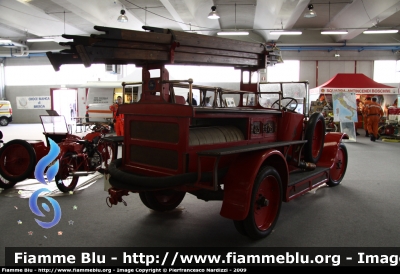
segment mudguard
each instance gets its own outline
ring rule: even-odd
[[[322,166],[331,168],[334,163],[338,149],[339,146],[342,141],[342,139],[349,139],[348,135],[346,133],[336,132],[328,132],[330,133],[326,133],[325,138],[323,149],[320,160],[317,164],[317,166]]]
[[[254,181],[262,165],[268,165],[274,167],[278,172],[281,177],[283,189],[286,188],[288,180],[288,167],[284,156],[280,151],[273,149],[245,153],[240,155],[237,159],[237,161],[232,164],[223,180],[224,186],[224,197],[220,215],[233,220],[241,220],[245,219],[248,213],[250,206],[251,197]]]

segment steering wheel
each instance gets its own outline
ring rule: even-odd
[[[280,105],[284,110],[289,110],[295,112],[296,109],[298,105],[298,103],[296,99],[292,97],[283,97],[282,96],[281,101],[285,100],[289,100],[289,102],[284,106]],[[271,108],[275,108],[274,107],[275,104],[279,106],[279,100],[279,99],[275,101],[271,106]],[[295,106],[293,107],[287,107],[293,102],[295,102]]]

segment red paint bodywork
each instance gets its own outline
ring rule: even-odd
[[[121,170],[126,173],[161,179],[165,177],[197,173],[197,180],[177,185],[166,185],[157,189],[172,189],[194,193],[200,190],[219,192],[223,185],[223,201],[220,214],[228,219],[243,220],[248,215],[253,187],[256,176],[263,166],[271,166],[279,173],[283,189],[282,200],[287,202],[328,181],[329,171],[332,167],[341,140],[347,136],[342,133],[326,133],[322,154],[315,166],[324,167],[322,171],[294,182],[290,181],[291,173],[301,170],[299,166],[303,159],[304,133],[308,119],[304,114],[278,109],[265,109],[258,104],[254,106],[240,106],[236,108],[202,107],[182,104],[177,100],[171,102],[170,83],[166,83],[169,77],[168,72],[163,66],[152,65],[143,68],[143,82],[142,97],[138,103],[120,105],[120,111],[125,117],[125,131]],[[235,126],[244,137],[229,141],[214,141],[213,131],[224,130],[230,126]],[[112,188],[110,193],[124,195],[128,189],[133,191],[135,184],[135,180],[126,181],[127,189]],[[241,83],[241,87],[257,94],[257,86],[250,83]],[[160,69],[160,78],[150,78],[148,69]],[[146,189],[140,186],[135,192],[154,190],[153,186]],[[208,179],[202,179],[205,172],[213,175]],[[120,199],[111,196],[113,201]],[[241,92],[240,99],[245,96]],[[324,135],[316,139],[322,140]]]

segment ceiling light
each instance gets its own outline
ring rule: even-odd
[[[348,34],[348,31],[342,30],[333,30],[329,31],[322,31],[321,34],[325,35],[340,34]]]
[[[399,31],[397,30],[367,30],[362,33],[367,34],[379,34],[396,33]]]
[[[312,18],[317,16],[316,12],[313,10],[313,6],[314,5],[310,4],[308,6],[309,11],[304,14],[304,17],[307,18]]]
[[[121,13],[118,18],[117,21],[123,23],[129,22],[128,21],[128,19],[126,15],[125,14],[125,10],[123,9],[122,8]]]
[[[236,32],[218,32],[217,35],[223,35],[221,36],[225,35],[227,36],[230,35],[249,35],[249,32],[245,31],[238,31]]]
[[[303,33],[300,31],[271,31],[270,34],[273,35],[300,35]]]
[[[333,56],[337,57],[340,57],[340,54],[337,53]]]
[[[5,44],[10,45],[14,43],[10,40],[0,39],[0,44]]]
[[[54,39],[52,38],[34,38],[30,39],[27,39],[27,42],[54,42]]]
[[[220,17],[216,11],[216,6],[212,6],[211,9],[212,11],[209,13],[208,18],[211,19],[219,19]]]

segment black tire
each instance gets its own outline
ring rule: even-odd
[[[173,190],[159,190],[157,191],[150,191],[140,192],[139,195],[141,200],[145,206],[153,210],[161,212],[170,211],[174,209],[181,203],[185,196],[186,192],[177,191]]]
[[[248,236],[246,230],[244,226],[243,221],[239,221],[235,220],[233,222],[236,229],[241,235]]]
[[[0,176],[0,188],[7,189],[11,188],[18,182],[12,182],[7,180]]]
[[[0,125],[3,126],[7,126],[9,124],[9,120],[7,118],[3,117],[1,117],[0,120]]]
[[[378,133],[380,136],[384,136],[385,134],[385,125],[381,126],[378,128]]]
[[[31,175],[32,175],[36,164],[36,153],[31,145],[25,140],[16,139],[6,143],[0,150],[0,175],[5,179],[12,182],[18,182],[22,181],[26,179]]]
[[[305,136],[304,139],[308,141],[304,146],[304,158],[306,162],[317,163],[321,156],[323,149],[324,142],[326,129],[324,117],[321,113],[315,112],[311,116],[307,124],[305,132]]]
[[[78,182],[79,178],[79,176],[71,176],[70,177],[69,172],[74,171],[78,171],[78,158],[73,156],[77,154],[76,152],[68,152],[61,156],[61,157],[59,161],[59,170],[55,177],[56,186],[60,191],[65,193],[74,190]]]
[[[145,206],[151,209],[150,205],[149,204],[147,199],[146,192],[139,192],[139,195],[140,199]]]
[[[338,148],[337,155],[336,155],[334,163],[330,170],[330,174],[328,182],[326,184],[331,187],[332,187],[336,186],[340,184],[346,172],[348,161],[348,156],[347,149],[345,145],[341,143]]]
[[[257,240],[267,237],[272,231],[278,220],[282,202],[282,184],[280,176],[276,169],[270,166],[265,166],[258,173],[253,186],[250,208],[247,217],[242,221],[247,235],[251,238]]]

